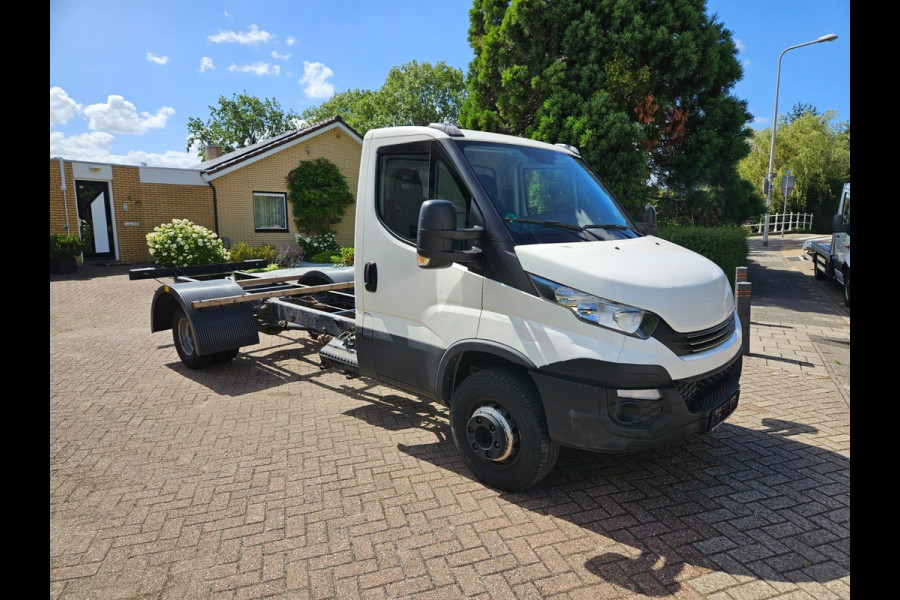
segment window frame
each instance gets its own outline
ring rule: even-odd
[[[460,188],[466,201],[466,226],[470,225],[474,201],[474,196],[459,171],[458,167],[448,153],[434,140],[413,141],[381,146],[376,151],[376,172],[374,202],[374,210],[376,217],[382,228],[396,239],[413,248],[417,247],[417,241],[405,238],[388,226],[384,219],[380,209],[382,178],[384,174],[382,170],[382,156],[394,154],[428,154],[428,196],[430,196],[434,183],[434,167],[436,159],[445,163],[448,172],[456,185]]]
[[[287,207],[286,192],[258,191],[253,190],[251,194],[251,207],[253,215],[254,227],[255,233],[282,233],[289,232],[289,221]],[[261,228],[257,226],[256,217],[255,204],[256,196],[280,197],[283,203],[285,222],[284,228]]]

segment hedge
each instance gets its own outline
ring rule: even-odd
[[[257,246],[251,246],[244,242],[240,242],[232,246],[230,252],[231,262],[241,262],[252,259],[263,259],[267,261],[267,264],[276,262],[277,251],[274,247],[268,244],[264,244]]]
[[[734,289],[734,278],[736,266],[747,266],[748,247],[747,242],[747,230],[742,227],[659,226],[656,235],[661,238],[701,254],[719,266],[725,273]]]

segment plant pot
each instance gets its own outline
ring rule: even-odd
[[[64,257],[60,258],[50,258],[50,272],[54,274],[71,274],[77,272],[77,265],[75,257]]]

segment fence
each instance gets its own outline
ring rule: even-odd
[[[768,215],[769,223],[769,233],[800,229],[807,230],[812,229],[813,217],[813,213],[776,213]],[[761,215],[759,219],[758,223],[749,223],[744,225],[752,232],[758,234],[763,232],[765,215]]]

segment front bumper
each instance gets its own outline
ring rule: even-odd
[[[544,369],[529,371],[540,392],[551,438],[561,445],[601,452],[625,452],[642,451],[669,445],[697,433],[705,433],[720,423],[735,410],[739,396],[742,357],[739,352],[732,360],[712,371],[690,378],[672,380],[664,368],[636,365],[611,364],[583,365],[578,370],[585,374],[601,374],[601,378],[576,376],[572,371],[562,373]],[[662,396],[659,400],[627,399],[618,397],[616,389],[657,388]]]

